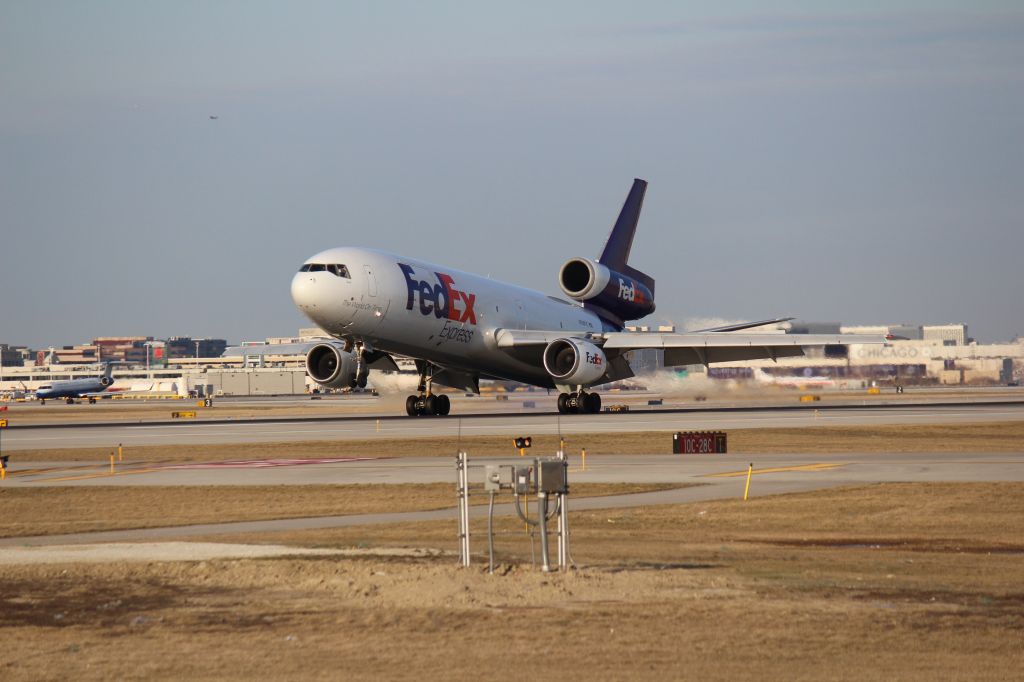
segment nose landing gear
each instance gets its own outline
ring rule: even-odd
[[[595,414],[600,412],[601,408],[601,398],[599,394],[595,393],[587,393],[581,389],[573,393],[560,393],[557,402],[559,414],[570,414],[574,413],[583,414]]]
[[[449,396],[442,394],[432,394],[431,389],[432,367],[425,363],[417,362],[421,374],[418,389],[421,394],[408,396],[406,402],[406,411],[409,416],[447,416],[450,412],[451,406]]]
[[[368,374],[368,364],[365,358],[366,347],[364,343],[359,343],[356,347],[356,371],[352,379],[351,388],[365,388],[367,384]]]

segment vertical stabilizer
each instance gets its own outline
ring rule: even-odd
[[[648,183],[644,180],[636,178],[607,240],[598,262],[612,270],[634,278],[649,288],[652,294],[654,293],[654,279],[646,274],[632,268],[627,264],[643,204],[644,198]]]

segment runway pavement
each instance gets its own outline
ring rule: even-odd
[[[528,435],[630,431],[728,430],[750,428],[885,424],[921,424],[1024,420],[1024,403],[973,404],[948,404],[828,407],[800,409],[767,408],[745,409],[713,409],[698,411],[650,411],[585,415],[532,414],[482,415],[471,417],[378,419],[372,418],[254,421],[207,423],[200,421],[169,424],[111,424],[54,428],[45,426],[10,429],[3,435],[4,452],[34,449],[93,447],[181,444],[214,444],[260,442],[285,442],[350,439],[401,438],[492,434]]]
[[[480,416],[464,419],[345,419],[296,422],[185,423],[170,425],[113,425],[9,430],[2,438],[5,453],[29,449],[124,445],[279,442],[458,435],[581,433],[889,424],[917,424],[1024,420],[1024,404],[984,404],[871,406],[860,408],[711,410],[562,416],[529,414]],[[883,482],[1024,481],[1024,443],[1019,454],[854,454],[690,455],[591,455],[584,470],[580,457],[570,457],[570,484],[622,482],[698,484],[694,487],[641,494],[570,500],[574,510],[689,502],[742,496],[748,463],[755,465],[751,493],[755,496]],[[112,474],[107,463],[20,462],[14,455],[5,487],[124,485],[279,485],[393,483],[455,483],[454,458],[338,458],[327,460],[264,459],[252,461],[118,465]],[[266,532],[455,518],[454,508],[427,512],[376,514],[217,524],[0,540],[0,547],[117,541],[121,542],[253,532]],[[500,460],[472,458],[471,481],[482,481],[482,465]],[[509,505],[499,505],[497,514],[513,513]],[[504,458],[500,462],[522,462],[531,458]]]

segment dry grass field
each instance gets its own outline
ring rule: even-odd
[[[262,486],[131,486],[0,488],[0,537],[16,537],[238,521],[430,510],[455,507],[453,484],[397,484]],[[574,484],[572,493],[575,498],[626,494],[684,487],[680,485],[626,484],[594,484]],[[481,484],[475,486],[472,504],[486,504]]]
[[[26,566],[0,565],[0,634],[4,643],[0,674],[5,679],[213,678],[222,679],[518,679],[554,676],[564,679],[1019,680],[1024,655],[1024,488],[1021,484],[891,484],[762,498],[572,514],[573,556],[579,569],[561,575],[531,570],[529,542],[518,523],[501,521],[496,575],[483,571],[482,535],[476,535],[476,567],[458,569],[451,558],[335,557]],[[455,549],[453,523],[420,523],[373,529],[338,529],[229,539],[329,547],[417,547]]]
[[[968,424],[928,425],[833,426],[828,427],[745,429],[729,431],[729,452],[737,453],[888,452],[1021,452],[1024,448],[1024,421],[1006,421]],[[138,446],[125,449],[125,459],[132,462],[201,461],[287,457],[302,458],[364,456],[454,456],[460,447],[474,455],[513,455],[515,451],[509,436],[488,436],[411,438],[407,439],[355,439],[277,443],[272,442],[213,445],[182,445]],[[671,452],[671,435],[664,432],[623,432],[596,434],[568,434],[564,436],[566,450],[573,454],[586,447],[588,454],[650,454]],[[11,458],[17,461],[104,462],[117,445],[111,447],[94,448],[19,450]],[[541,435],[533,438],[533,452],[553,452],[559,447],[558,437]]]

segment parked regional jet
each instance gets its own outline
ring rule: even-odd
[[[663,348],[666,366],[799,356],[805,346],[885,342],[881,336],[857,335],[741,334],[742,330],[780,321],[769,320],[686,333],[637,333],[623,331],[625,321],[640,319],[654,311],[655,279],[627,264],[647,185],[636,178],[598,260],[574,257],[561,266],[559,287],[575,304],[524,288],[383,251],[349,247],[329,249],[310,257],[291,281],[291,295],[296,305],[310,320],[339,340],[314,345],[305,356],[309,376],[324,387],[365,386],[368,369],[397,369],[390,353],[413,357],[420,375],[419,394],[407,397],[406,410],[409,415],[448,415],[451,403],[446,395],[432,392],[433,383],[479,393],[479,378],[500,378],[559,390],[558,407],[560,413],[598,413],[601,397],[584,389],[634,376],[624,353],[634,349]]]
[[[95,403],[98,396],[106,391],[114,383],[111,375],[113,364],[107,364],[103,373],[100,377],[56,381],[36,388],[35,396],[43,405],[47,399],[64,398],[67,404],[73,404],[76,398],[87,398],[90,403]]]

